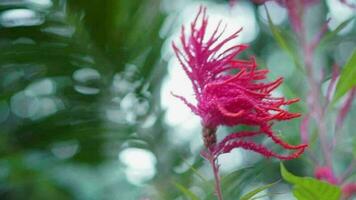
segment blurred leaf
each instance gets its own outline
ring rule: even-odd
[[[343,22],[336,27],[333,31],[329,32],[326,34],[325,35],[320,41],[320,45],[318,46],[322,46],[323,45],[334,38],[339,32],[345,28],[348,24],[354,20],[354,18],[349,18],[351,19],[348,19]]]
[[[156,137],[154,134],[165,134],[161,120],[157,119],[160,110],[159,106],[152,106],[155,102],[152,92],[159,90],[163,72],[156,71],[160,64],[161,48],[164,38],[159,37],[160,28],[166,16],[160,9],[160,0],[143,1],[139,0],[95,0],[89,1],[83,0],[17,1],[0,0],[0,15],[9,17],[0,19],[0,100],[5,106],[6,116],[3,120],[3,105],[0,109],[0,123],[2,127],[0,139],[0,171],[4,171],[3,164],[10,179],[3,180],[4,173],[0,173],[0,198],[5,200],[32,199],[76,199],[82,195],[80,190],[87,182],[84,175],[78,175],[78,185],[71,185],[50,179],[53,168],[65,168],[66,164],[82,168],[92,168],[96,173],[106,163],[118,160],[117,156],[122,144],[129,145],[128,139],[145,140],[151,149],[161,150],[155,146],[165,144],[163,137]],[[142,109],[136,113],[130,108],[124,111],[121,105],[125,98],[138,104],[142,103]],[[149,127],[141,128],[141,120],[145,121],[148,115],[155,120],[154,131]],[[98,187],[91,198],[104,199],[98,195],[110,187]],[[17,156],[31,161],[6,164],[9,160]],[[147,85],[152,74],[158,77],[146,88],[145,95],[141,94],[143,85]],[[74,193],[76,197],[71,193],[66,194],[62,187]],[[38,154],[46,156],[32,160]],[[152,134],[141,134],[141,132],[155,132]],[[139,187],[128,184],[126,179],[124,184],[139,188]],[[104,192],[113,196],[118,193]],[[129,110],[131,119],[126,118]],[[21,15],[16,12],[24,12],[28,14]],[[104,182],[108,178],[100,176]],[[160,166],[170,168],[169,164]],[[34,169],[26,170],[29,165]],[[43,167],[44,160],[48,163]],[[43,181],[37,184],[32,182]],[[116,166],[121,172],[120,166]]]
[[[247,167],[240,169],[239,169],[228,174],[224,175],[221,176],[221,185],[225,199],[235,199],[241,196],[243,191],[250,183],[254,182],[263,169],[261,163],[257,163],[252,167]],[[214,194],[212,193],[208,195],[206,199],[212,199]]]
[[[301,63],[300,62],[297,54],[293,49],[293,48],[290,44],[290,42],[285,39],[284,34],[281,29],[274,25],[270,15],[268,11],[267,7],[265,7],[266,15],[267,13],[268,23],[269,27],[272,32],[273,36],[278,43],[279,45],[290,57],[292,59],[299,70],[304,71],[304,70]]]
[[[309,177],[298,177],[287,171],[282,162],[280,165],[282,178],[293,185],[293,193],[295,197],[299,200],[318,200],[316,199],[325,200],[339,200],[341,196],[341,190],[339,187],[335,186],[323,181],[320,181],[316,179]]]
[[[350,57],[343,68],[338,82],[336,87],[335,94],[333,99],[333,103],[335,103],[337,101],[351,89],[356,86],[356,49],[354,49]]]
[[[199,200],[199,197],[194,194],[194,193],[184,186],[178,183],[174,183],[174,184],[188,199],[193,200]]]
[[[271,193],[269,194],[262,195],[255,197],[254,197],[251,199],[249,200],[257,200],[262,198],[269,197],[272,195],[281,195],[286,193]]]
[[[183,162],[188,166],[190,170],[192,170],[193,173],[203,181],[206,182],[208,182],[208,179],[203,176],[199,171],[184,158],[182,158]]]
[[[250,200],[257,194],[273,186],[279,182],[279,180],[273,183],[262,186],[259,187],[249,192],[241,197],[240,200]]]

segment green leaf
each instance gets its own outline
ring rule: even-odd
[[[326,34],[325,35],[321,40],[320,42],[320,46],[324,44],[329,41],[330,41],[342,30],[352,21],[353,21],[354,18],[351,18],[346,20],[340,24],[332,31]]]
[[[351,89],[355,86],[356,86],[356,49],[354,49],[353,52],[344,67],[341,73],[340,78],[337,84],[335,94],[333,99],[333,103],[334,103],[338,100],[344,95]]]
[[[223,192],[225,199],[236,199],[236,198],[241,196],[244,188],[247,186],[245,185],[251,184],[255,181],[257,176],[260,175],[263,169],[262,165],[260,165],[256,164],[255,166],[251,167],[247,167],[236,170],[234,172],[224,175],[221,176],[221,184],[223,191]],[[214,195],[210,195],[207,199],[214,199]]]
[[[189,199],[192,200],[199,200],[199,197],[194,194],[194,193],[184,186],[178,183],[174,183],[174,184],[177,188],[178,189]]]
[[[339,200],[341,196],[341,190],[338,186],[332,185],[326,182],[322,181],[309,177],[300,177],[296,176],[289,172],[287,170],[281,162],[280,168],[281,166],[281,174],[283,178],[283,179],[292,184],[293,184],[293,193],[295,197],[299,200],[314,200],[318,199],[323,200]]]
[[[279,182],[279,180],[273,183],[262,186],[255,189],[249,192],[241,197],[240,200],[250,200],[257,194],[273,186]]]
[[[203,176],[195,167],[188,162],[185,158],[181,156],[184,163],[185,164],[187,165],[192,172],[204,182],[208,182],[208,179]]]
[[[268,24],[270,29],[272,32],[273,36],[278,43],[279,45],[288,55],[293,60],[299,70],[304,71],[302,65],[299,60],[296,52],[294,51],[292,46],[287,42],[281,29],[280,29],[276,26],[273,23],[270,15],[266,7],[265,8],[268,20]]]

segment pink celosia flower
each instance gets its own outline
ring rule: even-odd
[[[346,199],[347,199],[355,195],[356,193],[356,183],[349,183],[345,185],[342,188],[343,197]]]
[[[180,39],[181,45],[181,49],[173,42],[173,49],[183,69],[191,81],[194,89],[197,104],[194,105],[187,101],[183,96],[174,95],[180,99],[197,115],[201,117],[204,128],[203,135],[205,144],[216,156],[223,153],[228,153],[233,149],[239,147],[257,152],[267,157],[276,157],[282,159],[290,159],[295,158],[302,154],[307,145],[304,144],[295,146],[288,144],[279,138],[271,129],[272,121],[287,120],[301,116],[300,114],[290,113],[281,107],[298,101],[298,99],[287,100],[282,97],[272,97],[271,92],[281,84],[284,79],[280,78],[271,82],[265,82],[266,76],[269,70],[263,69],[258,69],[254,57],[249,60],[240,60],[235,58],[238,54],[247,48],[247,45],[237,45],[227,48],[226,45],[236,39],[241,29],[230,35],[225,38],[222,37],[224,30],[221,29],[221,21],[217,26],[211,35],[207,37],[208,18],[206,15],[206,8],[201,7],[195,19],[190,26],[190,34],[187,36],[183,25]],[[244,131],[231,134],[217,144],[215,135],[216,129],[219,125],[233,126],[240,125],[247,125],[258,127],[259,130],[253,131]],[[280,155],[273,152],[266,147],[256,143],[251,140],[254,137],[259,135],[266,135],[275,143],[286,149],[293,150],[297,150],[292,155]],[[238,71],[233,75],[231,71]]]
[[[317,179],[327,181],[329,183],[334,184],[338,184],[339,181],[338,180],[335,176],[332,169],[329,167],[324,166],[320,166],[315,168],[314,174]]]

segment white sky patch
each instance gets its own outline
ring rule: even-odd
[[[211,35],[220,20],[224,26],[226,24],[225,36],[230,35],[235,32],[241,28],[244,28],[240,33],[238,38],[233,41],[237,44],[242,43],[248,43],[253,41],[257,37],[259,29],[257,25],[255,15],[251,4],[246,2],[238,2],[235,6],[231,8],[226,4],[212,4],[210,7],[208,4],[207,12],[209,16],[210,29],[208,29],[209,33],[208,35]]]
[[[222,25],[227,25],[223,36],[230,35],[235,32],[241,28],[244,30],[239,34],[239,37],[233,42],[238,43],[248,43],[252,41],[256,38],[258,34],[259,28],[257,24],[254,11],[251,3],[245,2],[238,2],[233,8],[226,4],[217,4],[205,2],[202,4],[198,3],[193,3],[185,8],[180,15],[181,19],[180,22],[186,26],[188,30],[190,24],[195,18],[195,17],[200,5],[205,5],[207,8],[208,23],[207,32],[207,38],[211,35],[220,21],[222,21]],[[180,30],[180,26],[177,26],[177,30]]]
[[[230,173],[235,170],[240,166],[243,164],[243,157],[242,152],[238,149],[234,149],[236,150],[233,150],[229,153],[220,155],[218,159],[220,166],[220,170],[225,173]]]
[[[238,37],[229,44],[227,44],[226,48],[233,45],[252,42],[257,36],[259,32],[259,28],[256,19],[255,13],[251,3],[245,2],[238,2],[233,8],[226,4],[218,4],[210,2],[193,2],[184,4],[187,6],[176,9],[182,10],[175,19],[171,17],[178,14],[177,13],[171,14],[168,18],[163,29],[162,30],[161,35],[165,35],[169,32],[166,27],[174,27],[170,35],[163,46],[162,51],[162,57],[166,60],[173,59],[169,57],[173,54],[171,44],[173,40],[178,44],[181,31],[181,26],[184,25],[186,29],[186,33],[189,34],[190,24],[195,18],[200,6],[202,5],[207,7],[208,25],[205,38],[209,38],[212,34],[220,21],[222,21],[221,30],[227,25],[222,38],[232,34],[241,28],[243,28]]]
[[[327,0],[327,4],[329,9],[329,14],[328,14],[331,19],[329,23],[328,22],[329,28],[329,29],[334,30],[343,22],[346,20],[356,16],[356,12],[351,8],[346,5],[342,4],[339,0]],[[349,23],[346,27],[337,34],[339,34],[344,35],[342,34],[346,34],[351,31],[354,25],[355,21],[354,19],[353,21]]]
[[[189,108],[180,100],[172,95],[171,92],[178,95],[184,96],[191,103],[195,104],[196,102],[194,94],[191,83],[187,76],[176,61],[176,60],[171,59],[168,65],[168,75],[165,80],[162,89],[162,93],[161,95],[163,108],[167,110],[166,117],[166,121],[171,125],[178,125],[183,123],[189,119],[196,117]]]
[[[199,129],[200,125],[200,118],[193,113],[181,100],[173,96],[171,92],[175,94],[180,95],[184,97],[190,102],[195,105],[196,101],[190,80],[188,78],[184,72],[179,65],[177,60],[171,59],[168,65],[168,73],[163,83],[161,93],[161,97],[162,107],[166,110],[165,119],[166,123],[172,126],[172,131],[168,133],[172,138],[172,143],[178,144],[189,141],[196,141],[192,138],[196,138],[200,139],[200,133]]]
[[[43,17],[42,17],[36,12],[32,10],[28,9],[11,9],[3,12],[0,16],[0,24],[5,27],[9,27],[26,26],[33,26],[42,24],[44,21]]]
[[[146,181],[150,180],[156,174],[156,170],[155,166],[157,162],[156,158],[153,153],[147,150],[138,148],[128,148],[120,152],[119,156],[119,160],[125,165],[125,173],[127,178],[130,183],[137,185],[143,184]]]
[[[262,18],[264,23],[267,24],[268,24],[268,22],[267,15],[265,10],[264,5],[267,7],[269,13],[274,24],[279,25],[283,23],[287,18],[287,10],[274,1],[268,1],[263,5],[259,6],[258,9],[259,16]]]

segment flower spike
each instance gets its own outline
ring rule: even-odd
[[[307,146],[306,144],[292,145],[284,141],[273,132],[272,127],[273,121],[280,121],[289,120],[300,116],[300,114],[287,111],[282,107],[298,102],[298,98],[288,100],[283,97],[276,97],[272,96],[272,92],[281,85],[283,81],[282,77],[270,82],[265,81],[269,71],[266,69],[257,69],[257,64],[253,56],[248,60],[237,59],[236,56],[249,47],[248,45],[240,44],[234,44],[235,40],[242,29],[240,29],[229,35],[223,38],[224,29],[220,21],[211,34],[206,33],[209,23],[205,7],[200,7],[198,13],[190,26],[190,31],[188,34],[184,26],[181,29],[180,43],[172,43],[173,49],[179,62],[192,84],[197,102],[196,104],[189,103],[183,96],[173,95],[181,100],[197,115],[201,117],[203,128],[203,137],[205,145],[210,152],[216,157],[223,153],[227,153],[236,148],[241,148],[253,151],[261,154],[267,157],[273,157],[286,160],[295,158],[301,155]],[[257,131],[244,131],[230,134],[218,143],[216,136],[216,129],[222,125],[229,126],[246,125],[255,127],[260,129]],[[251,140],[258,136],[266,136],[283,149],[295,151],[289,155],[280,155],[268,149],[269,148]],[[236,71],[235,75],[232,71]]]

